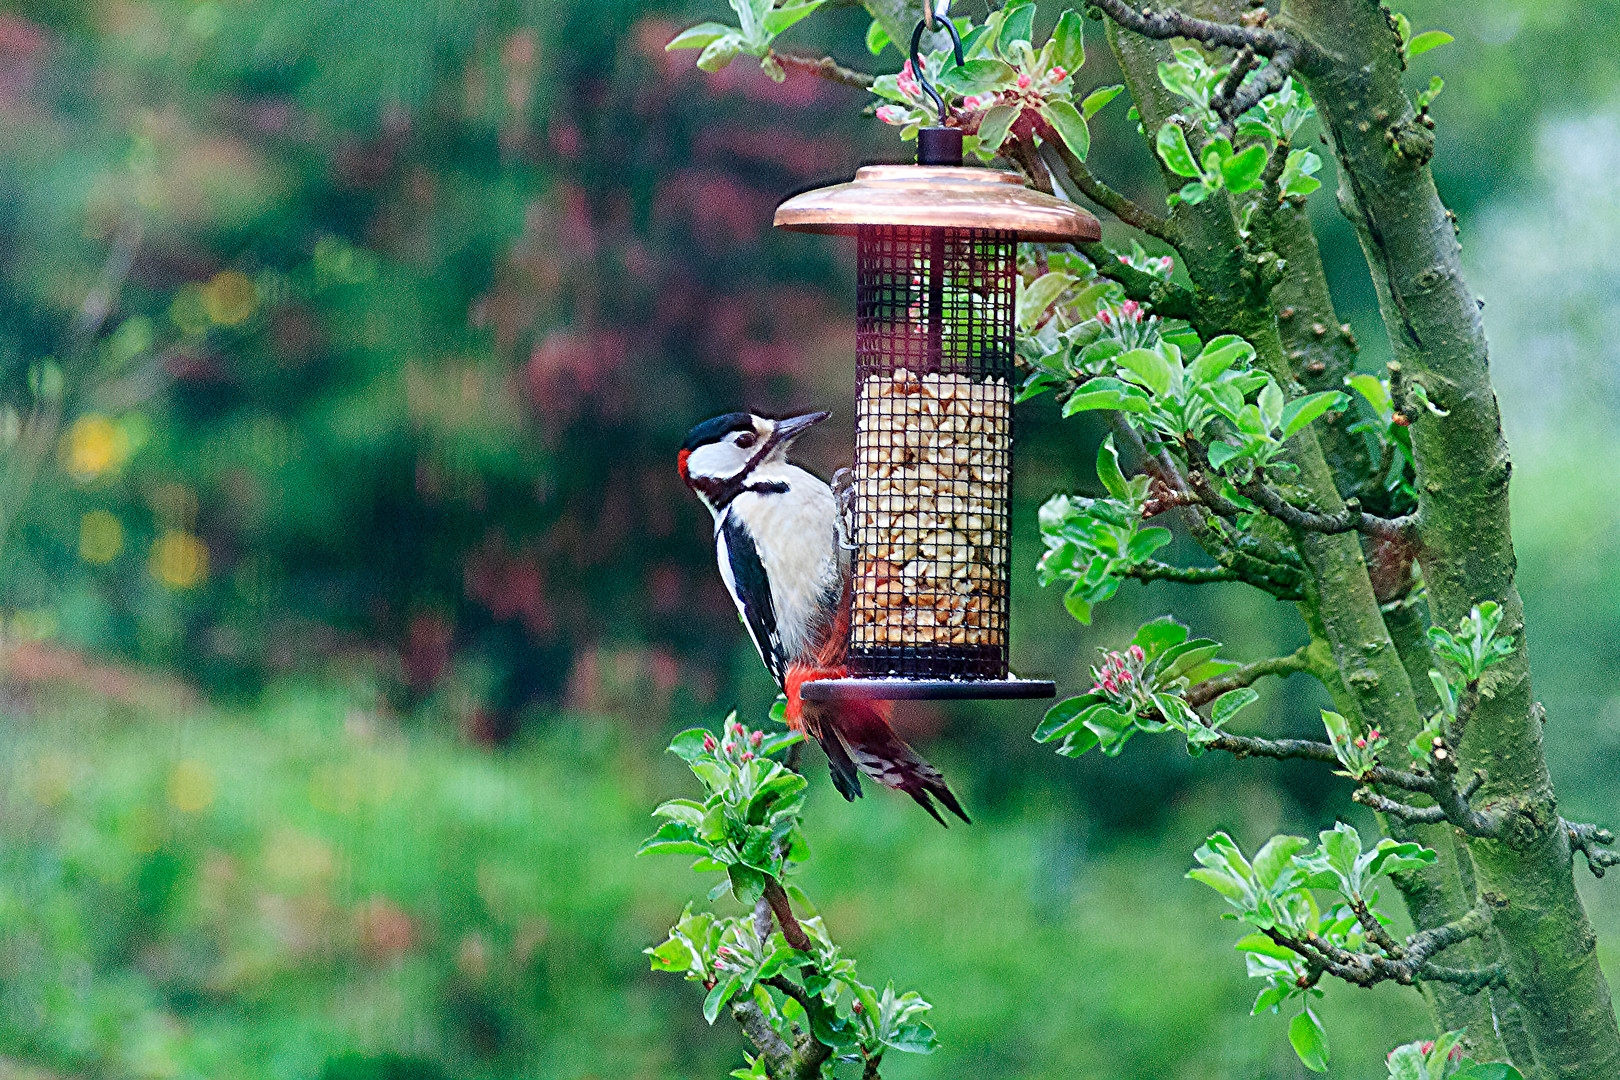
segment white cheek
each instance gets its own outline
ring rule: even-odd
[[[734,475],[747,460],[746,452],[728,442],[723,441],[702,446],[691,452],[687,462],[688,474],[692,476],[723,478]]]

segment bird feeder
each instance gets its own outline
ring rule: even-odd
[[[780,204],[774,225],[791,230],[856,236],[857,398],[851,515],[853,584],[847,678],[804,684],[804,698],[1005,698],[1053,696],[1052,682],[1009,678],[1010,505],[1015,347],[1016,245],[1021,241],[1074,242],[1100,238],[1097,218],[1074,205],[1030,189],[1016,173],[962,165],[962,132],[942,126],[919,131],[918,164],[862,167],[852,182],[810,191]]]

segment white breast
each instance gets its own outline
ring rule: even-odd
[[[836,503],[830,488],[815,476],[793,465],[773,463],[756,471],[754,482],[783,481],[790,486],[788,493],[742,492],[734,501],[729,512],[740,515],[754,541],[771,586],[779,636],[787,658],[805,656],[815,645],[812,632],[828,615],[826,605],[840,587],[836,532]]]

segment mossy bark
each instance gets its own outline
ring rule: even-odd
[[[1410,680],[1384,624],[1358,536],[1300,532],[1293,538],[1310,571],[1307,597],[1308,623],[1330,644],[1340,684],[1354,701],[1363,720],[1384,730],[1400,746],[1415,735],[1422,724]],[[1296,380],[1263,279],[1265,271],[1242,238],[1230,197],[1220,193],[1195,206],[1180,204],[1171,213],[1180,236],[1177,248],[1192,278],[1205,324],[1242,336],[1255,346],[1259,365],[1285,386]],[[1449,827],[1408,828],[1384,821],[1386,831],[1400,839],[1416,839],[1441,855],[1435,863],[1398,881],[1414,924],[1422,930],[1461,918],[1473,904],[1464,888]],[[1157,64],[1170,56],[1169,46],[1109,24],[1110,40],[1151,143],[1158,128],[1183,105],[1158,81]],[[1483,1058],[1501,1057],[1487,998],[1465,995],[1448,986],[1429,984],[1423,990],[1441,1028],[1467,1028],[1472,1052]],[[1289,460],[1299,468],[1298,492],[1325,513],[1343,508],[1333,472],[1312,428],[1292,439]],[[1331,308],[1324,279],[1297,287],[1300,295]],[[1449,962],[1469,966],[1480,961],[1479,948],[1472,942],[1457,947]],[[1343,371],[1343,356],[1334,356],[1334,368]],[[1166,184],[1179,185],[1179,179],[1167,173]]]
[[[1516,588],[1508,502],[1510,462],[1488,373],[1488,357],[1479,308],[1463,277],[1453,220],[1438,196],[1427,164],[1434,137],[1418,120],[1400,84],[1404,63],[1388,12],[1370,0],[1286,0],[1279,22],[1316,46],[1301,74],[1310,88],[1340,170],[1340,206],[1355,226],[1372,273],[1386,330],[1407,378],[1420,385],[1445,415],[1410,407],[1419,492],[1418,553],[1435,622],[1452,625],[1475,604],[1495,600],[1505,612],[1501,632],[1513,636],[1514,652],[1494,675],[1458,749],[1464,769],[1483,768],[1489,775],[1476,803],[1510,814],[1501,839],[1469,839],[1477,890],[1490,905],[1510,978],[1540,1070],[1550,1077],[1620,1077],[1620,1031],[1596,955],[1595,938],[1574,886],[1568,833],[1561,827],[1542,749],[1539,717],[1532,704],[1522,605]]]

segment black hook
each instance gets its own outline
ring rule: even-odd
[[[949,112],[944,101],[928,77],[920,55],[920,44],[922,35],[927,26],[926,21],[918,24],[911,39],[910,58],[913,72],[921,89],[937,106],[940,125],[945,125],[949,117]],[[962,41],[956,28],[948,15],[937,20],[953,41],[955,62],[958,67],[964,64]]]

